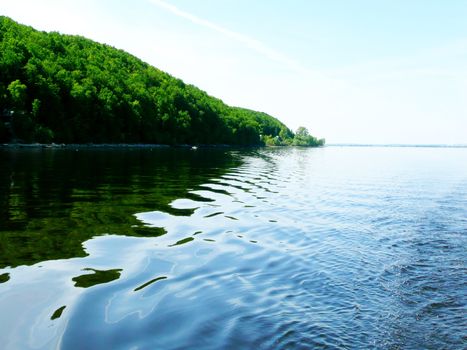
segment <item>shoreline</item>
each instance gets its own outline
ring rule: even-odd
[[[155,148],[159,149],[178,148],[195,150],[199,148],[247,148],[264,147],[259,145],[257,146],[254,145],[248,146],[221,144],[203,144],[199,145],[181,144],[176,145],[158,144],[142,144],[108,143],[96,144],[92,143],[80,144],[59,144],[51,143],[53,144],[31,143],[4,143],[0,145],[0,149],[78,149],[87,149],[106,148],[104,149],[117,148],[121,149],[130,148],[144,148],[150,149]]]

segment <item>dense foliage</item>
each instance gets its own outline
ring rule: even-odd
[[[306,128],[301,126],[296,131],[295,135],[290,132],[291,131],[286,132],[282,129],[277,136],[263,135],[262,139],[265,145],[272,146],[289,146],[312,147],[323,146],[325,143],[325,139],[319,139],[309,134],[309,132]]]
[[[198,89],[151,66],[124,51],[77,36],[64,35],[54,32],[48,33],[37,31],[30,27],[21,25],[6,17],[0,17],[0,142],[115,143],[208,144],[255,145],[267,143],[291,144],[294,135],[284,124],[267,114],[230,106]]]

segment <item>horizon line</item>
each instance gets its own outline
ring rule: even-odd
[[[380,143],[382,144],[374,143],[326,143],[325,146],[340,147],[346,146],[353,147],[409,147],[432,148],[467,148],[467,144],[422,144],[424,143],[418,144],[392,143]]]

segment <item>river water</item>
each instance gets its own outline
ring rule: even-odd
[[[467,148],[371,147],[328,147],[316,149],[276,148],[244,150],[222,149],[62,149],[0,150],[0,339],[3,349],[458,349],[467,347]]]

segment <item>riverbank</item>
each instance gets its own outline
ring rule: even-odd
[[[3,143],[5,144],[0,144],[0,148],[4,148],[23,149],[23,148],[30,149],[44,148],[49,149],[61,149],[90,148],[184,148],[188,149],[207,148],[218,148],[241,147],[239,146],[230,145],[224,144],[202,145],[195,145],[183,144],[177,145],[155,144],[114,144],[110,143],[100,144],[89,143],[85,144],[59,144],[51,143],[53,144],[32,143],[28,144],[24,143]]]

